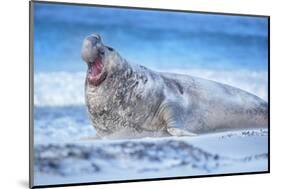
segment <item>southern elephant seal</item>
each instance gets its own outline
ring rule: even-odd
[[[153,71],[143,66],[129,64],[117,51],[110,47],[103,44],[101,37],[97,34],[92,34],[84,39],[81,53],[83,60],[87,63],[88,67],[85,84],[85,93],[86,103],[92,123],[96,130],[98,137],[113,138],[130,138],[150,136],[185,136],[220,131],[239,129],[268,127],[268,104],[258,97],[247,92],[231,86],[208,80],[190,76],[168,73],[162,73]]]

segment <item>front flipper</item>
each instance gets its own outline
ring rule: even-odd
[[[168,127],[167,129],[169,133],[173,136],[195,136],[198,134],[193,133],[183,129],[177,128]]]
[[[163,106],[162,107],[161,111],[160,116],[163,121],[167,126],[167,131],[173,136],[196,136],[197,134],[190,131],[189,131],[187,125],[186,127],[187,119],[187,111],[178,104],[176,103],[168,103]]]

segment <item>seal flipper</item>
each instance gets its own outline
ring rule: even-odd
[[[161,117],[167,126],[167,130],[170,135],[175,136],[196,136],[197,134],[187,130],[187,129],[185,126],[185,121],[182,115],[183,111],[181,107],[175,103],[168,103],[163,106],[162,105]]]
[[[195,136],[198,134],[193,133],[183,129],[178,128],[168,127],[167,129],[169,133],[173,136]]]

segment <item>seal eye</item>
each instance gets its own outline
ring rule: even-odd
[[[108,46],[106,46],[109,51],[114,51],[114,49]]]

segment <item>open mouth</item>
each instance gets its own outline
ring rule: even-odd
[[[97,86],[101,84],[105,79],[107,74],[105,73],[107,72],[103,71],[104,66],[102,62],[102,58],[101,57],[97,57],[94,62],[89,64],[88,75],[87,73],[87,78],[89,82],[90,83],[95,86]]]

